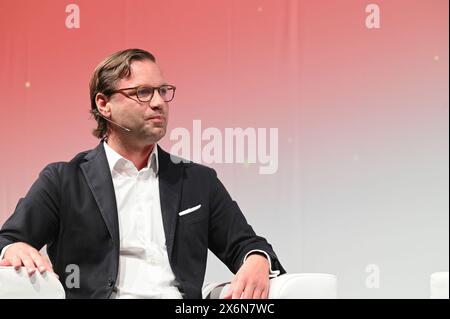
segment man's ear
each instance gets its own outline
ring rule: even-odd
[[[95,99],[97,108],[101,115],[102,115],[107,118],[110,118],[111,114],[110,103],[108,102],[108,98],[102,93],[97,93]]]

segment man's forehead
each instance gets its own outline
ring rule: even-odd
[[[118,83],[125,84],[132,84],[132,86],[144,85],[157,86],[161,85],[166,84],[163,74],[161,70],[157,64],[149,60],[143,61],[132,61],[130,65],[130,76],[126,78],[121,79]]]

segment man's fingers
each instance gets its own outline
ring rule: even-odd
[[[47,271],[53,272],[53,268],[50,261],[42,256],[35,248],[28,244],[23,242],[18,242],[10,245],[6,250],[4,254],[4,261],[0,261],[1,263],[0,265],[9,265],[13,266],[18,271],[20,267],[25,266],[27,271],[30,276],[35,273],[36,269],[38,269],[40,273]]]
[[[51,271],[51,267],[47,264],[44,258],[40,255],[38,251],[31,251],[30,254],[31,257],[38,269],[41,274],[47,270]]]
[[[36,270],[36,268],[34,262],[31,257],[30,257],[24,253],[23,253],[19,255],[22,262],[26,268],[28,272],[29,275],[33,275]]]
[[[50,262],[46,260],[43,256],[36,252],[31,252],[28,258],[26,254],[21,254],[22,258],[16,255],[11,256],[0,261],[0,266],[9,267],[11,266],[15,268],[15,270],[19,270],[22,266],[26,267],[28,273],[31,275],[38,269],[40,273],[47,271],[53,273],[59,280],[59,277],[54,271]],[[43,267],[43,271],[41,271],[41,267]]]
[[[255,287],[253,284],[249,283],[246,284],[243,294],[243,299],[252,299],[253,295],[254,295]]]
[[[265,289],[262,291],[261,298],[264,299],[268,299],[269,293],[269,288]]]
[[[0,266],[6,266],[4,267],[8,266],[12,266],[11,262],[7,259],[4,259],[0,261]]]
[[[232,299],[240,299],[244,288],[244,284],[240,281],[237,281],[235,284],[232,295]]]
[[[41,255],[47,266],[47,269],[59,279],[59,276],[54,272],[53,267],[48,255],[44,254],[46,255]]]
[[[10,257],[9,262],[10,260],[11,265],[16,269],[14,270],[19,270],[22,265],[22,262],[19,256],[13,255],[15,256]]]
[[[250,298],[255,299],[261,299],[262,297],[262,292],[264,291],[258,288],[255,288],[254,293],[253,291],[253,296]]]
[[[223,297],[223,299],[230,299],[232,295],[233,291],[233,287],[234,285],[232,282],[229,287],[228,288],[228,289]]]
[[[42,255],[42,257],[45,261],[48,266],[49,266],[52,271],[53,271],[53,266],[50,260],[48,255],[44,254],[46,255]]]

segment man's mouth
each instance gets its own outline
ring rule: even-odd
[[[160,115],[156,115],[154,116],[153,116],[147,119],[147,121],[158,122],[164,122],[165,118],[164,116]]]

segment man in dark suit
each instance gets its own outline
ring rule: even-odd
[[[98,124],[93,134],[102,140],[94,150],[79,153],[69,162],[50,163],[41,173],[25,197],[20,199],[15,211],[0,230],[0,266],[25,267],[29,273],[51,271],[58,275],[69,298],[200,298],[205,272],[208,247],[235,275],[226,298],[268,298],[269,278],[285,272],[271,246],[264,238],[257,236],[218,178],[213,169],[174,157],[160,148],[157,143],[166,133],[170,102],[174,96],[176,88],[166,82],[156,60],[149,52],[137,48],[116,52],[98,65],[90,82],[91,111]],[[46,244],[51,264],[38,251]],[[78,284],[73,284],[73,274],[67,269],[77,269]]]

